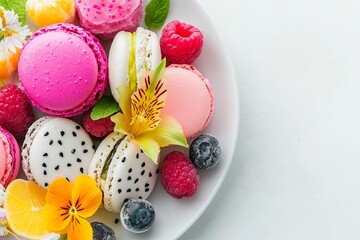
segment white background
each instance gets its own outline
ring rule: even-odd
[[[360,0],[199,0],[210,15],[226,43],[236,71],[238,81],[241,107],[239,141],[232,164],[223,184],[213,202],[192,228],[182,236],[181,240],[198,240],[227,239],[261,240],[265,239],[288,240],[299,239],[303,240],[360,239]]]

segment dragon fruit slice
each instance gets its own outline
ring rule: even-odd
[[[76,0],[76,6],[81,26],[96,35],[105,40],[113,38],[118,31],[128,31],[133,32],[140,24],[143,14],[143,4],[142,0]]]

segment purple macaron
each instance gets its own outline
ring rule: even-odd
[[[106,54],[98,39],[89,32],[80,27],[70,24],[56,24],[41,29],[34,33],[25,45],[20,55],[18,71],[20,80],[25,92],[33,104],[43,112],[55,116],[70,117],[78,115],[92,108],[105,91],[108,81],[108,66]]]

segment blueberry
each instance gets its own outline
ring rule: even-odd
[[[155,212],[153,207],[148,201],[140,199],[131,199],[126,202],[123,206],[120,214],[121,222],[125,229],[135,233],[141,233],[146,231],[150,229],[153,224],[155,217]]]
[[[93,240],[116,240],[115,234],[113,230],[113,229],[104,224],[99,222],[92,222],[91,224],[93,231]]]
[[[218,141],[214,136],[205,134],[201,134],[191,143],[189,151],[189,156],[191,160],[197,168],[202,169],[208,169],[214,167],[218,162],[220,157],[221,151],[220,145]]]

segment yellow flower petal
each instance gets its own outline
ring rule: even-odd
[[[70,223],[67,228],[67,239],[70,240],[92,240],[93,235],[93,231],[91,226],[90,223],[86,220],[78,216],[74,215],[73,215],[71,219]]]
[[[99,207],[102,201],[102,194],[101,190],[97,187],[94,179],[87,175],[80,175],[75,181],[72,193],[72,203],[76,210],[78,215],[85,218],[92,216],[96,211]]]
[[[149,138],[145,135],[146,136],[142,136],[135,138],[134,137],[134,142],[137,143],[147,156],[155,163],[157,163],[160,150],[160,146],[159,145],[156,141],[151,138]]]
[[[161,120],[157,128],[151,132],[147,133],[146,132],[146,137],[154,139],[158,143],[160,147],[163,147],[171,145],[177,145],[185,147],[188,147],[188,144],[183,132],[181,125],[172,117],[167,115],[161,115]]]
[[[119,103],[121,110],[125,117],[130,118],[131,116],[131,95],[132,93],[128,86],[124,86],[122,85],[117,88],[117,89],[119,96]]]
[[[135,137],[145,132],[151,131],[157,127],[160,121],[160,111],[165,105],[166,93],[165,84],[160,78],[154,86],[154,82],[149,75],[153,73],[149,73],[142,77],[141,83],[143,82],[139,88],[131,97],[131,111],[132,117],[130,125],[131,132]],[[155,89],[151,89],[152,86]]]
[[[114,131],[120,132],[121,133],[125,135],[130,134],[129,129],[129,123],[128,118],[126,118],[122,113],[118,113],[112,116],[111,117],[111,121],[115,123]]]
[[[73,187],[71,183],[61,176],[60,178],[55,179],[50,185],[48,189],[48,192],[46,196],[46,204],[47,204],[59,207],[66,207],[69,205],[69,201],[71,200],[72,189]]]
[[[71,219],[69,215],[69,210],[67,209],[62,209],[57,206],[46,204],[43,211],[42,217],[42,221],[45,226],[49,231],[58,233],[62,234],[66,233],[66,231],[67,227],[70,222]]]

